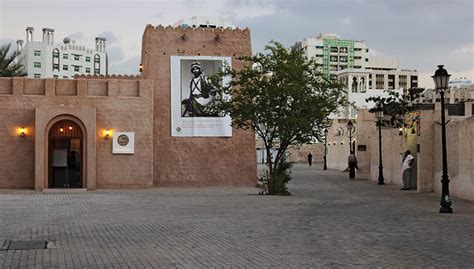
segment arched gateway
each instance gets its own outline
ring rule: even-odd
[[[35,120],[35,127],[36,131],[35,140],[35,190],[41,190],[59,188],[79,188],[91,190],[96,189],[96,117],[95,108],[87,106],[56,106],[46,105],[36,107]]]
[[[84,175],[83,171],[85,154],[83,136],[83,132],[78,124],[72,120],[60,120],[53,125],[49,131],[48,140],[49,145],[48,149],[48,188],[84,188]]]

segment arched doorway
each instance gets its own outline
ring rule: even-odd
[[[84,188],[84,153],[83,133],[80,126],[75,122],[68,119],[57,121],[51,128],[48,135],[49,148],[48,153],[48,188]]]

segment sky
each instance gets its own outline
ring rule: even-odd
[[[34,0],[0,0],[0,43],[14,42],[18,39],[25,39],[25,28],[32,25],[35,29],[35,40],[40,41],[42,28],[55,28],[55,40],[60,41],[67,36],[89,47],[94,47],[94,36],[102,36],[107,38],[107,49],[109,56],[109,73],[122,74],[137,74],[140,61],[142,34],[147,24],[158,25],[170,25],[182,18],[194,16],[219,17],[230,21],[239,28],[250,28],[253,52],[261,52],[269,41],[274,40],[291,47],[297,41],[323,33],[335,33],[342,39],[365,40],[373,56],[398,58],[402,69],[416,69],[419,73],[419,83],[421,87],[432,88],[433,84],[431,77],[439,64],[443,64],[452,77],[466,77],[474,81],[474,1],[470,0],[294,0],[234,0],[210,1],[204,0],[170,1],[148,0],[135,1],[105,0]]]

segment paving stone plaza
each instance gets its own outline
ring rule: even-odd
[[[30,191],[0,191],[0,247],[0,268],[297,268],[340,267],[363,268],[386,267],[408,268],[419,267],[470,268],[474,265],[474,203],[458,199],[453,200],[454,214],[438,214],[439,194],[404,191],[393,185],[380,186],[368,181],[350,181],[345,173],[337,171],[322,171],[320,163],[310,168],[303,165],[295,165],[290,186],[293,196],[258,196],[258,188],[162,188],[146,190],[103,190],[81,193],[41,193]],[[6,247],[10,241],[25,241],[30,240],[48,241],[48,249],[10,250]]]

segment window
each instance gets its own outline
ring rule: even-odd
[[[388,89],[393,90],[395,87],[395,75],[388,75]]]
[[[316,46],[316,49],[323,49],[325,47],[323,46]]]
[[[86,62],[90,62],[91,58],[90,57],[86,57],[85,60]]]
[[[74,66],[74,71],[76,72],[80,72],[80,66]]]
[[[68,71],[68,65],[63,65],[63,69],[64,71]]]
[[[336,56],[330,56],[330,61],[333,62],[337,62],[338,61],[338,57]]]
[[[339,50],[340,53],[347,53],[348,52],[348,48],[346,47],[341,47]]]
[[[354,59],[359,60],[357,59],[361,59],[361,56],[354,56]]]
[[[367,58],[365,58],[365,62],[369,62],[369,59]]]
[[[94,57],[94,73],[95,75],[100,74],[100,58],[99,54],[96,54]]]
[[[346,56],[340,56],[339,58],[340,62],[347,62],[348,61],[348,57]]]
[[[338,66],[336,65],[331,65],[330,67],[330,71],[337,71],[338,70]]]
[[[80,55],[74,55],[74,60],[79,61],[80,61]]]
[[[53,78],[58,79],[58,75],[53,75]]]
[[[90,68],[86,68],[86,73],[90,73],[91,69],[90,71]]]
[[[332,80],[337,80],[338,77],[336,76],[338,75],[332,74],[330,76],[331,81]]]
[[[415,76],[411,76],[410,81],[411,79],[411,87],[413,88],[418,87],[418,82],[417,78],[419,77]]]
[[[357,93],[357,83],[358,85],[357,80],[357,78],[355,77],[353,77],[352,82],[351,89],[352,87],[352,93]]]
[[[331,47],[330,50],[330,52],[336,52],[337,53],[338,52],[338,48],[336,47]]]
[[[363,67],[359,66],[354,66],[354,69],[361,69]]]
[[[67,76],[63,76],[63,79],[67,79],[69,77]]]
[[[399,78],[399,88],[407,89],[407,76],[405,75],[400,75]]]
[[[376,74],[376,89],[384,89],[384,75],[382,74]]]
[[[34,74],[34,78],[41,78],[41,75],[39,74]]]
[[[369,51],[369,49],[366,49],[366,53],[370,52]]]
[[[41,51],[37,50],[34,51],[34,56],[41,56]]]
[[[361,51],[363,49],[359,48],[354,48],[354,51]]]
[[[68,54],[64,53],[63,55],[63,59],[68,59]]]
[[[60,58],[60,53],[58,49],[56,47],[53,51],[52,60],[52,68],[53,72],[55,70],[59,71],[60,61],[59,56]]]
[[[319,58],[323,58],[323,55],[321,54],[316,54],[316,57]]]
[[[41,68],[41,62],[34,62],[34,68]]]

